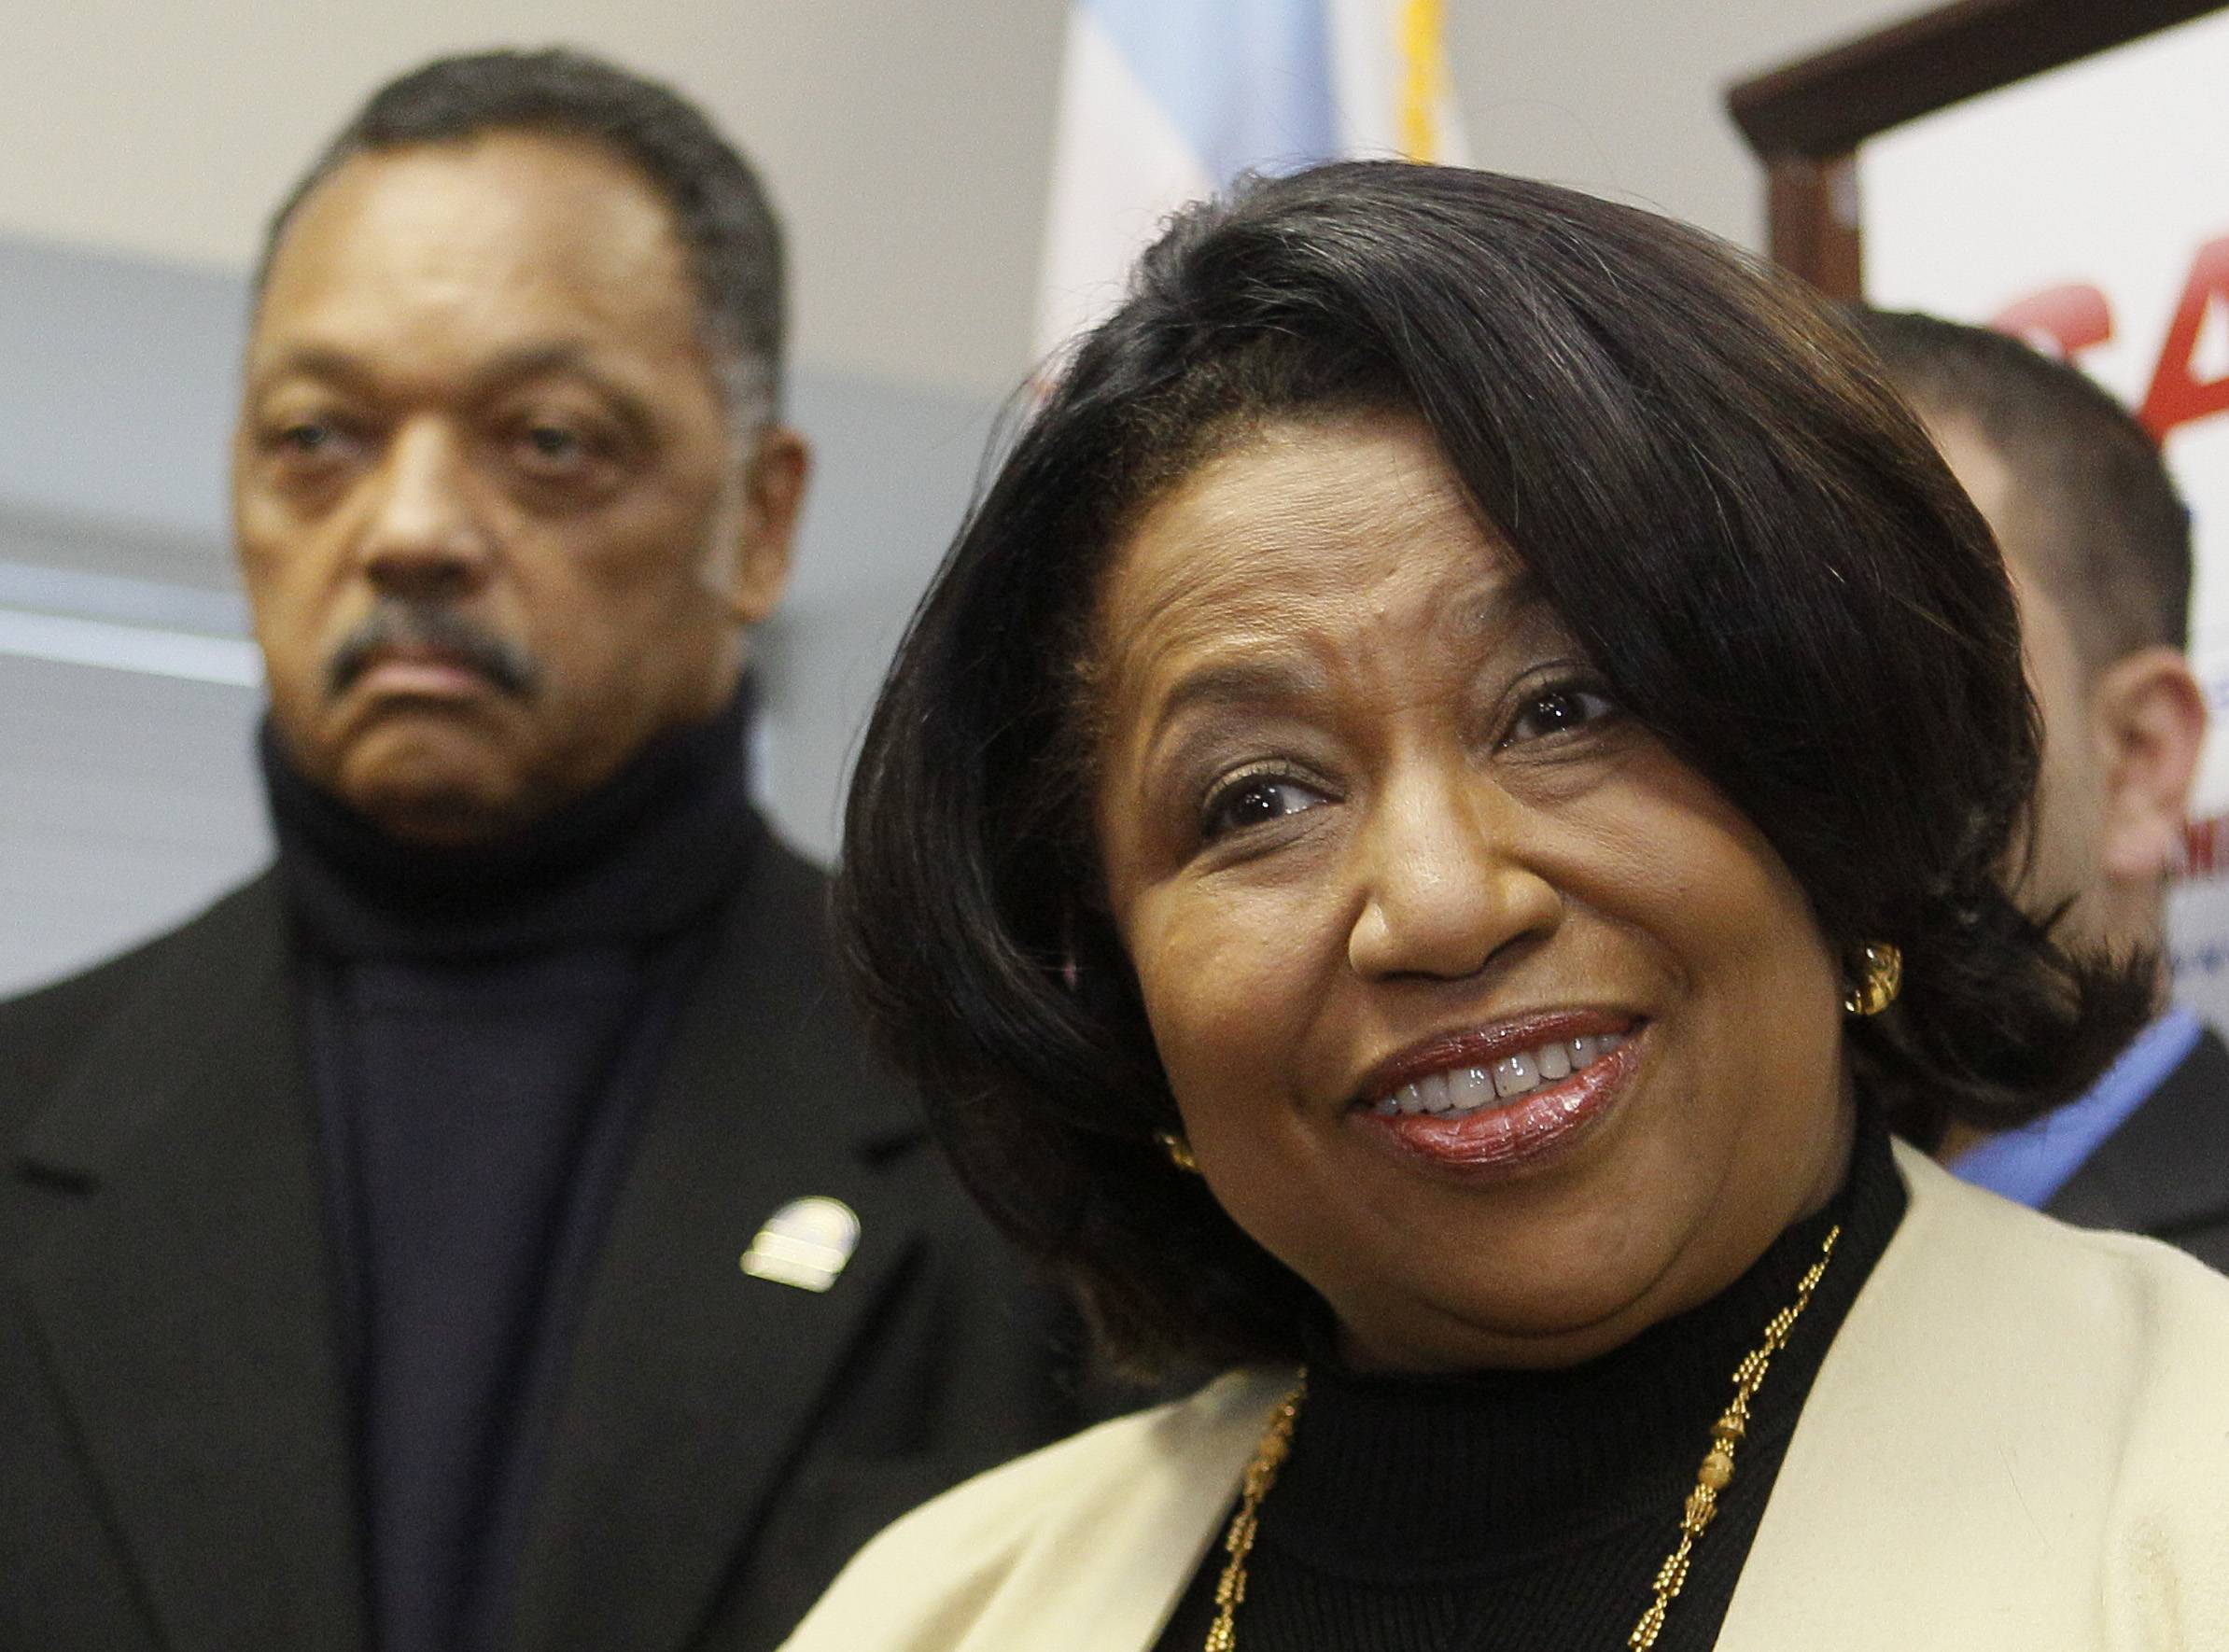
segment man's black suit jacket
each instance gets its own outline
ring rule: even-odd
[[[2043,1209],[2079,1225],[2147,1233],[2183,1249],[2216,1268],[2229,1273],[2229,1047],[2209,1029],[2137,1110],[2098,1147]]]
[[[970,1472],[1067,1432],[1076,1419],[1051,1348],[1059,1316],[957,1189],[900,1087],[872,1068],[829,962],[820,875],[764,835],[683,1013],[611,1212],[579,1323],[518,1585],[514,1645],[525,1652],[660,1652],[773,1645],[861,1541],[914,1502]],[[0,1645],[9,1652],[353,1652],[367,1645],[359,1523],[287,916],[270,874],[165,938],[0,1010]],[[769,1213],[808,1194],[841,1198],[862,1223],[858,1251],[825,1295],[745,1275],[738,1260]]]

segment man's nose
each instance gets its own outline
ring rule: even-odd
[[[1521,854],[1522,808],[1484,776],[1466,771],[1405,782],[1382,794],[1358,845],[1365,896],[1349,938],[1349,966],[1365,980],[1412,976],[1458,980],[1477,973],[1512,943],[1550,932],[1563,912],[1560,891]]]
[[[469,594],[485,580],[494,545],[474,492],[468,456],[458,437],[436,422],[404,424],[394,435],[373,481],[374,493],[358,539],[357,557],[368,578],[386,595],[445,599]]]

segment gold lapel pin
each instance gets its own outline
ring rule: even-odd
[[[788,1202],[769,1216],[739,1260],[744,1274],[817,1293],[828,1290],[842,1272],[858,1245],[862,1229],[858,1215],[842,1201],[824,1196],[813,1196]]]

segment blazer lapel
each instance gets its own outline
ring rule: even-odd
[[[1001,1652],[1046,1645],[1044,1626],[1060,1624],[1062,1652],[1135,1652],[1157,1645],[1200,1564],[1220,1540],[1269,1421],[1294,1384],[1291,1369],[1241,1369],[1228,1373],[1197,1394],[1155,1417],[1116,1424],[1122,1430],[1150,1429],[1158,1437],[1107,1495],[1084,1505],[1072,1497],[1059,1501],[1062,1527],[1041,1516],[1036,1539],[995,1602],[970,1621],[951,1652]],[[945,1551],[922,1574],[932,1585],[981,1562],[981,1556]],[[871,1645],[885,1626],[885,1613],[869,1602],[849,1645]],[[835,1643],[800,1634],[799,1652]],[[1082,1456],[1086,1440],[1060,1449]]]
[[[1234,1370],[1185,1399],[1109,1423],[1015,1462],[906,1516],[878,1536],[813,1609],[781,1652],[1007,1652],[1041,1648],[1068,1652],[1137,1652],[1156,1645],[1202,1561],[1216,1546],[1269,1418],[1294,1384],[1291,1368]]]
[[[2159,1338],[2130,1309],[2149,1296],[2102,1240],[2089,1254],[2050,1239],[2029,1213],[1960,1183],[1900,1141],[1896,1152],[1912,1199],[1903,1221],[1840,1331],[1810,1393],[1717,1642],[1718,1652],[1872,1652],[1882,1647],[1957,1647],[1962,1652],[2068,1652],[2185,1643],[2122,1639],[2105,1626],[2144,1615],[2138,1575],[2171,1578],[2175,1524],[2157,1524],[2156,1482],[2122,1483],[2132,1455],[2161,1442],[2132,1430],[2132,1368],[2110,1358],[2064,1357],[2067,1337],[2120,1311],[2130,1333]],[[2111,1580],[2124,1565],[2133,1599],[2114,1602]],[[2156,1546],[2157,1574],[2137,1557]]]
[[[2082,1225],[2136,1231],[2173,1240],[2192,1229],[2229,1225],[2229,1048],[2209,1029],[2134,1113],[2098,1148],[2045,1208],[2050,1213]]]
[[[918,1245],[919,1220],[877,1169],[921,1136],[898,1093],[870,1072],[815,940],[823,920],[818,877],[770,843],[761,846],[678,1026],[673,1052],[640,1129],[591,1281],[519,1580],[513,1645],[540,1652],[626,1646],[635,1652],[683,1646],[697,1629],[856,1341],[872,1324]],[[812,1195],[843,1201],[860,1219],[858,1246],[825,1292],[750,1275],[739,1264],[769,1215]]]
[[[246,1647],[357,1649],[365,1639],[355,1510],[322,1220],[282,908],[268,875],[223,903],[166,946],[27,1138],[18,1172],[43,1187],[49,1210],[24,1266],[28,1301],[55,1381],[78,1429],[167,1645],[187,1652],[229,1652]]]

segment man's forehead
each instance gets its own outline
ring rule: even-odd
[[[717,398],[717,371],[705,336],[700,298],[662,197],[625,161],[592,141],[505,132],[464,142],[412,147],[353,157],[306,198],[279,245],[253,322],[245,368],[249,396],[295,378],[382,395],[456,399],[514,381],[526,362],[552,372],[575,369],[638,401],[660,401],[690,387]]]
[[[277,245],[259,310],[259,324],[334,304],[368,303],[400,311],[442,305],[470,309],[518,302],[582,304],[598,312],[694,311],[688,267],[666,205],[652,185],[623,159],[592,140],[527,132],[498,132],[465,140],[369,152],[347,160],[305,198]]]

